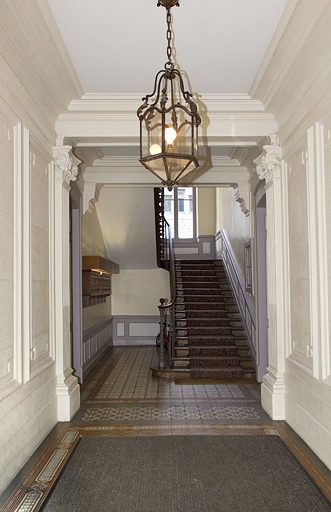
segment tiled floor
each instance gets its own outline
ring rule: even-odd
[[[0,499],[0,504],[2,512],[36,512],[41,509],[42,505],[80,438],[88,436],[148,436],[181,435],[280,435],[325,494],[331,499],[331,478],[330,473],[284,423],[271,421],[260,405],[260,384],[221,384],[215,383],[191,384],[169,379],[154,379],[151,375],[150,366],[157,366],[158,355],[155,347],[116,347],[111,350],[100,364],[88,377],[82,388],[80,410],[70,423],[59,424],[49,436],[31,460]]]

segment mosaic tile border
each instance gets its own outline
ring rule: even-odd
[[[194,420],[227,421],[245,421],[250,420],[261,421],[261,417],[258,413],[255,408],[244,405],[215,405],[202,408],[201,404],[195,405],[186,405],[178,405],[165,407],[157,406],[146,406],[141,407],[134,405],[123,407],[116,406],[112,407],[92,407],[85,410],[82,415],[81,421],[88,422],[97,422],[101,421],[105,422],[116,421],[120,422],[127,421],[188,421]]]
[[[322,473],[281,425],[270,424],[260,425],[204,425],[198,424],[170,426],[172,425],[146,426],[133,425],[129,427],[121,426],[80,426],[62,425],[56,435],[19,484],[1,509],[2,512],[38,512],[42,506],[61,472],[80,439],[89,437],[158,436],[185,435],[279,435],[331,503],[331,484]]]

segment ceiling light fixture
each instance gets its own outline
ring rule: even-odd
[[[156,6],[162,6],[166,8],[167,38],[167,53],[168,61],[164,64],[164,69],[158,72],[155,79],[153,92],[142,98],[143,102],[137,112],[140,122],[140,161],[144,167],[158,177],[169,190],[181,180],[198,167],[198,128],[201,123],[201,119],[197,111],[197,105],[192,99],[192,94],[184,89],[184,83],[180,71],[176,69],[172,60],[172,50],[171,7],[180,5],[177,0],[159,0]]]

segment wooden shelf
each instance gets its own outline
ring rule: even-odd
[[[82,270],[88,270],[95,271],[99,273],[108,274],[119,274],[119,265],[110,260],[103,258],[99,256],[83,256],[82,261]]]

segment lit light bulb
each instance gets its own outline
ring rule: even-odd
[[[165,129],[165,139],[168,144],[172,144],[175,139],[176,139],[177,135],[177,133],[175,129],[171,127],[169,127]]]
[[[151,155],[156,155],[162,152],[162,149],[160,145],[158,144],[153,144],[151,145],[149,150]]]

